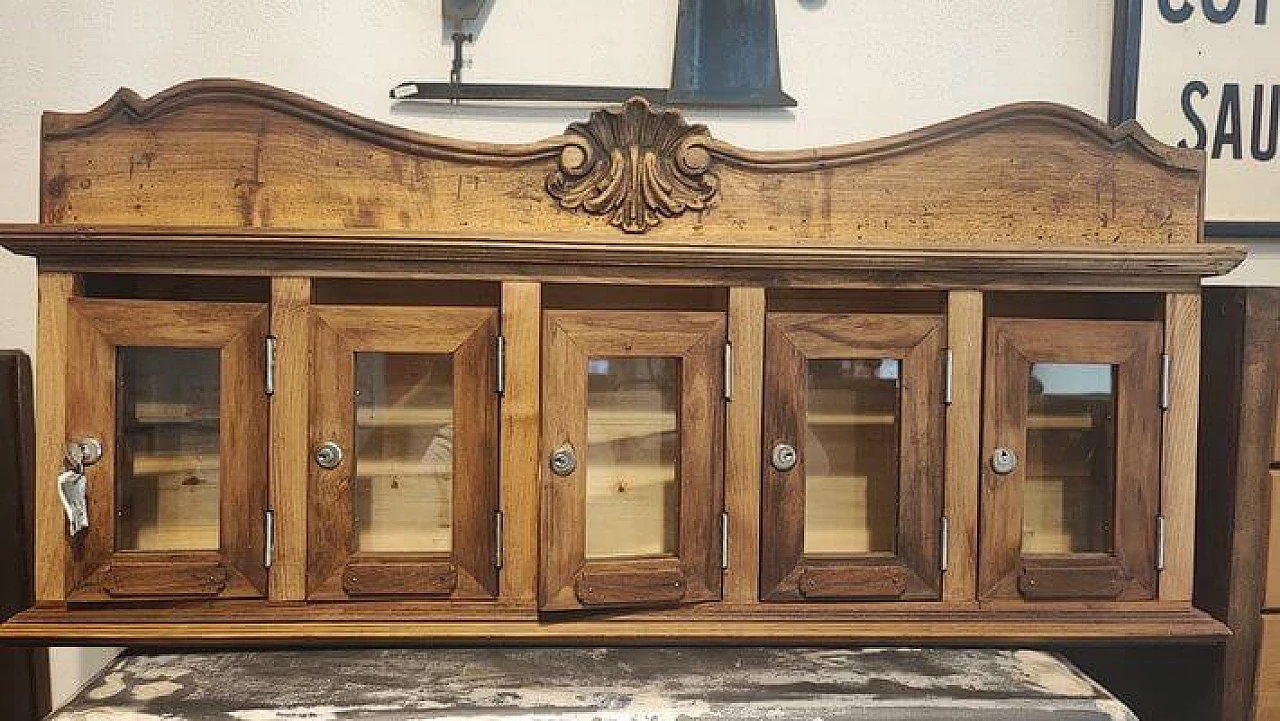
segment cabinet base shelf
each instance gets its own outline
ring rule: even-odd
[[[286,617],[290,609],[282,609],[278,620],[250,620],[193,616],[180,620],[103,620],[101,611],[31,609],[0,625],[0,642],[9,644],[90,645],[259,645],[407,643],[429,645],[483,644],[748,645],[949,644],[993,645],[1051,643],[1096,643],[1122,641],[1160,643],[1221,643],[1229,633],[1224,625],[1199,610],[1143,612],[1060,612],[1048,615],[1007,612],[896,613],[856,620],[728,619],[710,623],[680,619],[624,620],[605,618],[482,620],[299,620]]]

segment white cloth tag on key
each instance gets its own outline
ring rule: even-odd
[[[58,489],[61,500],[68,518],[70,535],[74,536],[89,527],[89,520],[87,511],[86,480],[84,475],[73,470],[68,470],[61,473],[58,478]]]

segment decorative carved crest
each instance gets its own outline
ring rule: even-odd
[[[675,217],[688,210],[701,210],[710,206],[718,189],[718,177],[709,171],[712,159],[706,145],[711,139],[705,125],[687,125],[676,110],[656,110],[645,100],[636,96],[620,107],[594,112],[587,123],[571,123],[567,133],[570,139],[559,155],[558,169],[547,176],[546,189],[565,209],[582,209],[594,215],[608,215],[611,224],[629,233],[642,233],[659,224],[662,217]]]

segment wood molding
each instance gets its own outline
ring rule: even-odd
[[[892,274],[892,286],[911,285],[902,273],[918,273],[933,279],[931,286],[952,284],[974,287],[1009,287],[1028,284],[1028,276],[1061,275],[1061,279],[1039,278],[1034,286],[1085,282],[1131,290],[1152,279],[1191,280],[1190,287],[1198,287],[1198,278],[1226,273],[1243,261],[1245,249],[1239,246],[1198,244],[1118,247],[1063,246],[1031,252],[1016,245],[982,245],[939,247],[870,244],[851,247],[739,246],[699,246],[694,242],[641,244],[527,235],[490,236],[349,231],[327,232],[242,229],[123,228],[37,225],[0,225],[0,244],[18,254],[37,257],[44,271],[186,273],[208,273],[234,266],[238,275],[269,275],[280,272],[355,275],[377,272],[382,277],[408,277],[418,273],[509,280],[565,280],[581,276],[587,282],[607,282],[612,276],[646,280],[695,275],[699,278],[772,284],[790,274],[807,274],[811,285],[842,285],[867,274]]]
[[[171,645],[175,643],[205,645],[279,644],[392,641],[441,644],[502,642],[510,644],[535,643],[598,644],[603,642],[633,644],[660,642],[671,644],[843,645],[850,643],[971,643],[996,644],[1125,641],[1220,643],[1227,630],[1200,610],[1188,609],[1178,611],[1090,612],[1033,617],[989,612],[909,613],[835,620],[759,619],[721,619],[714,622],[683,620],[584,619],[567,622],[552,620],[451,620],[447,621],[383,620],[254,620],[235,618],[157,621],[153,619],[111,622],[84,619],[75,611],[28,610],[0,627],[0,638],[16,643],[126,643],[130,645]]]
[[[41,220],[46,223],[332,229],[349,228],[491,234],[538,228],[550,234],[633,240],[640,234],[711,245],[1020,244],[1050,248],[1062,245],[1171,245],[1200,242],[1204,154],[1160,144],[1132,120],[1113,128],[1075,109],[1043,102],[1010,104],[879,140],[800,150],[747,150],[717,139],[702,125],[688,125],[675,110],[655,108],[638,98],[569,126],[563,134],[524,144],[497,144],[445,138],[373,121],[277,88],[235,79],[189,81],[146,99],[126,89],[87,113],[46,113],[43,118]]]

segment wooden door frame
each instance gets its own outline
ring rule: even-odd
[[[354,359],[357,352],[448,354],[453,360],[453,512],[450,553],[368,553],[356,551],[352,509],[356,460],[352,456],[333,469],[324,469],[308,458],[308,600],[336,600],[378,597],[490,600],[498,595],[495,530],[498,501],[498,398],[495,385],[498,308],[485,307],[344,306],[311,307],[312,377],[325,380],[310,384],[310,448],[334,440],[354,457]]]
[[[1156,520],[1160,510],[1162,418],[1159,404],[1160,360],[1164,325],[1159,321],[1010,318],[988,318],[984,414],[979,600],[1010,599],[1043,600],[1155,600],[1158,576],[1155,566]],[[1113,530],[1113,551],[1108,554],[1055,554],[1028,558],[1022,555],[1023,497],[1026,462],[1026,387],[1033,362],[1092,363],[1116,365]],[[998,446],[1012,449],[1020,460],[1013,473],[998,475],[987,461]]]
[[[557,611],[597,607],[662,605],[719,600],[722,586],[720,519],[723,508],[723,350],[728,325],[723,312],[555,310],[544,312],[542,457],[544,461],[566,442],[583,451],[575,471],[564,477],[555,475],[545,461],[542,465],[542,496],[540,609]],[[588,359],[600,357],[678,357],[681,361],[679,424],[679,523],[677,556],[651,559],[588,561],[585,548],[586,430],[586,383]]]
[[[945,410],[942,373],[946,323],[943,315],[868,313],[786,313],[766,314],[762,461],[763,479],[761,550],[761,595],[765,601],[938,599],[941,593],[940,528],[943,511]],[[804,556],[806,475],[805,422],[808,392],[806,369],[809,359],[843,359],[895,357],[901,361],[899,449],[895,550],[836,558]],[[776,471],[767,457],[775,443],[791,443],[798,451],[797,467],[785,472]]]
[[[265,393],[263,343],[268,332],[269,310],[267,304],[70,298],[68,304],[66,439],[96,436],[105,446],[102,459],[88,469],[90,529],[69,540],[68,601],[127,601],[142,598],[258,598],[267,595],[268,583],[265,555],[265,514],[268,491],[268,405]],[[219,442],[220,548],[208,551],[116,551],[115,546],[115,496],[117,428],[116,357],[119,346],[219,349]]]

